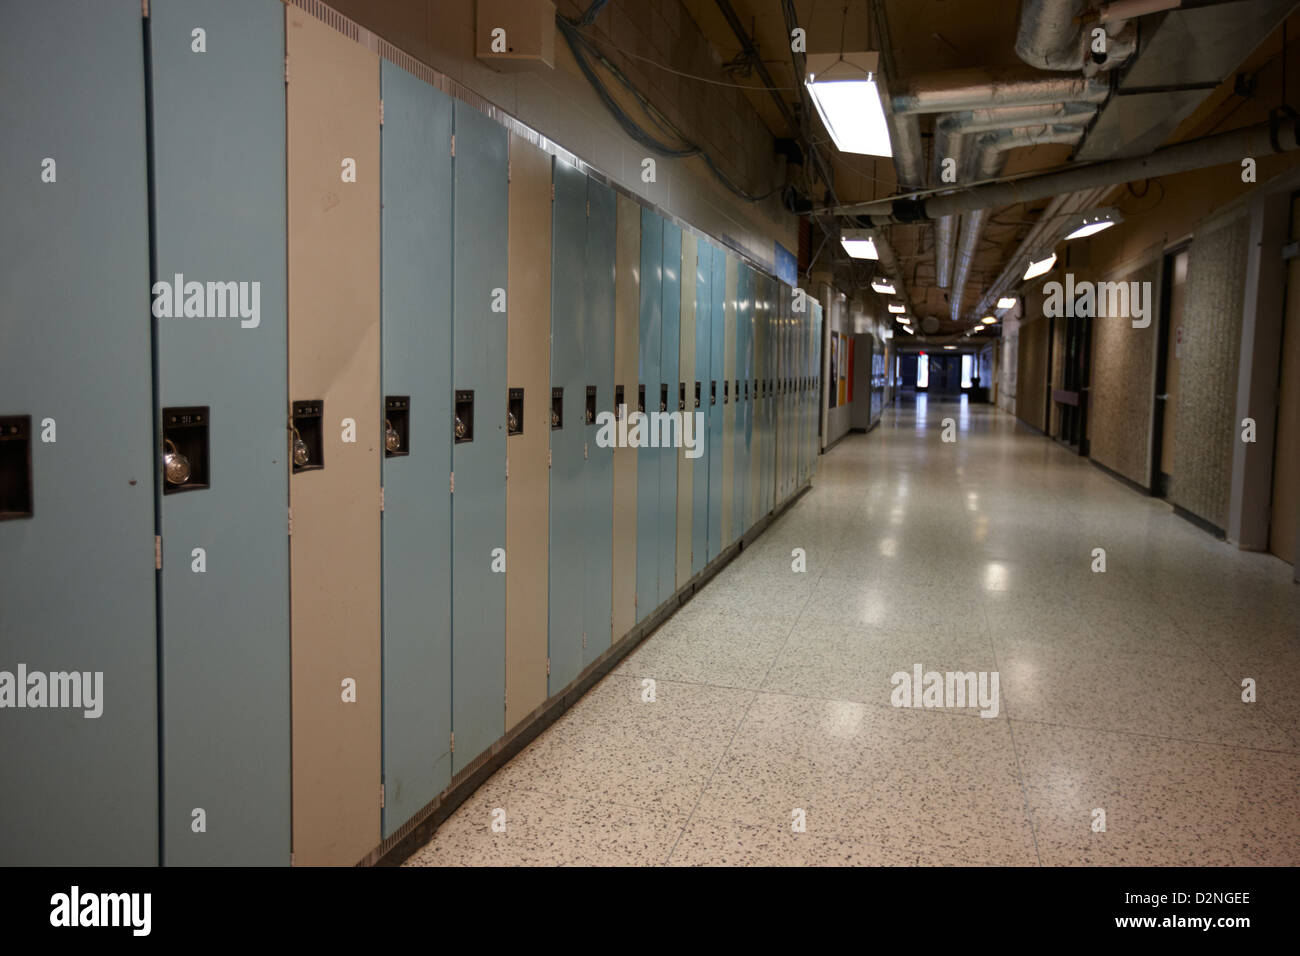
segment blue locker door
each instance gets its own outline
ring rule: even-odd
[[[90,677],[91,706],[5,710],[0,720],[0,863],[7,865],[154,865],[158,863],[157,669],[154,560],[149,545],[154,532],[154,493],[162,458],[151,427],[150,270],[142,27],[136,0],[69,0],[54,11],[37,4],[6,4],[0,38],[0,309],[4,329],[0,357],[0,410],[10,441],[28,443],[31,459],[30,502],[9,501],[5,510],[30,513],[0,522],[0,580],[4,580],[0,665],[17,684],[19,673],[77,672]]]
[[[752,438],[751,397],[749,393],[752,378],[751,331],[753,312],[753,272],[743,261],[738,267],[736,337],[736,375],[737,401],[735,431],[735,459],[733,489],[733,536],[739,540],[748,528],[749,449]]]
[[[708,559],[712,562],[722,551],[722,486],[724,429],[723,424],[723,390],[725,370],[725,335],[726,256],[722,248],[712,247],[710,269],[710,388],[716,383],[716,397],[712,393],[709,411],[709,446],[707,451],[709,462],[709,502]]]
[[[458,739],[453,754],[453,774],[476,758],[505,733],[505,576],[493,569],[495,549],[505,549],[506,367],[506,314],[495,309],[504,300],[507,283],[507,172],[508,136],[504,127],[459,100],[455,105],[453,339],[453,384],[461,411],[473,412],[469,438],[453,442],[453,472],[457,481],[453,495],[452,666],[453,729]]]
[[[385,423],[398,433],[396,452],[385,451],[383,466],[383,767],[385,791],[383,834],[385,839],[446,787],[450,780],[451,686],[451,502],[446,481],[452,469],[451,321],[452,293],[452,101],[439,91],[386,60],[380,66],[386,118],[382,127],[382,375]]]
[[[688,383],[688,411],[691,415],[699,457],[693,463],[692,563],[691,574],[701,571],[708,560],[708,514],[710,437],[708,427],[710,419],[709,393],[711,368],[710,351],[712,329],[710,315],[711,306],[712,246],[702,238],[697,245],[696,263],[689,264],[695,269],[695,358],[693,380]],[[696,406],[696,382],[699,387],[699,402]],[[699,427],[695,426],[697,411]]]
[[[587,515],[584,498],[584,424],[586,372],[583,335],[583,309],[587,222],[586,218],[587,176],[568,163],[556,162],[554,169],[554,198],[552,214],[551,396],[552,409],[551,432],[549,591],[549,695],[553,695],[570,683],[582,669]]]
[[[659,407],[660,365],[661,351],[664,220],[650,210],[641,209],[640,290],[640,322],[638,346],[638,382],[634,394],[628,396],[629,412],[629,433],[633,430],[632,412],[637,410],[640,397],[644,396],[644,411],[647,415]],[[636,621],[641,622],[658,607],[659,539],[662,529],[659,495],[661,465],[658,450],[642,446],[637,455],[637,558]],[[650,433],[649,421],[642,419],[642,425],[647,441]]]
[[[681,226],[665,222],[663,229],[663,255],[661,358],[661,382],[667,386],[664,410],[670,413],[679,410],[679,377],[682,246]],[[658,588],[657,605],[665,602],[676,590],[675,574],[677,509],[677,460],[680,450],[670,444],[657,450],[660,466],[660,513]],[[661,440],[667,436],[666,428],[661,434]],[[674,439],[678,437],[674,428]]]
[[[162,434],[175,436],[185,408],[206,407],[208,451],[204,487],[167,486],[160,500],[162,571],[163,862],[168,865],[286,865],[290,862],[290,661],[285,415],[287,392],[284,10],[276,0],[238,0],[216,6],[197,0],[156,0],[150,11],[155,229],[156,277],[165,282],[239,283],[236,289],[258,290],[258,314],[250,318],[210,298],[215,310],[206,319],[160,318],[157,327],[158,385]],[[208,54],[193,53],[191,30],[205,29]],[[238,162],[213,144],[248,144]]]
[[[616,196],[609,187],[590,179],[587,184],[588,210],[583,311],[585,375],[586,386],[595,388],[594,404],[597,418],[602,411],[614,413],[614,333],[616,229]],[[597,444],[598,421],[584,422],[584,443],[588,457],[585,467],[583,506],[588,520],[584,558],[586,573],[583,666],[593,662],[611,644],[612,606],[613,448]]]

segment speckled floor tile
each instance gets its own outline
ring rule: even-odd
[[[1240,693],[1219,667],[1208,659],[1146,654],[1104,654],[1089,646],[1050,646],[994,637],[1002,685],[1009,699],[1011,717],[1085,728],[1158,735],[1262,749],[1291,749],[1291,738],[1259,710],[1241,702]]]
[[[1123,865],[1242,865],[1254,862],[1300,865],[1300,756],[1142,736],[1011,721],[1043,864],[1048,865],[1110,864]],[[1092,831],[1094,809],[1105,810],[1105,833]]]
[[[731,821],[715,824],[696,817],[686,828],[669,860],[670,866],[915,866],[921,857],[918,852],[885,847],[854,839],[794,832],[788,827],[762,827]]]

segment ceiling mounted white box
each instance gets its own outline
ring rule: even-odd
[[[499,72],[512,72],[554,67],[555,32],[555,4],[550,0],[476,0],[476,57]]]

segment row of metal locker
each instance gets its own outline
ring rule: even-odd
[[[0,353],[0,577],[4,582],[0,639],[0,862],[16,864],[354,864],[398,831],[462,772],[810,480],[815,463],[820,306],[718,246],[563,162],[332,26],[277,0],[153,0],[143,27],[137,0],[60,0],[60,17],[37,5],[8,7],[0,48],[0,129],[2,349]],[[602,411],[701,413],[698,458],[681,448],[611,447],[597,440]]]

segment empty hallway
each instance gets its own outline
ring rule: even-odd
[[[991,407],[904,395],[869,435],[851,435],[826,454],[810,491],[583,699],[471,796],[406,865],[801,865],[1296,865],[1300,860],[1300,651],[1295,640],[1300,601],[1288,566],[1269,555],[1238,551]],[[890,675],[922,670],[1000,673],[997,717],[980,718],[978,709],[892,707]],[[1241,680],[1257,678],[1259,702],[1243,704]],[[807,572],[792,572],[792,550],[806,551]],[[1105,572],[1093,571],[1095,548],[1105,549]],[[941,440],[946,417],[956,426],[954,443]],[[802,809],[807,832],[794,832],[792,814]],[[1105,832],[1093,832],[1097,809],[1104,810]]]

